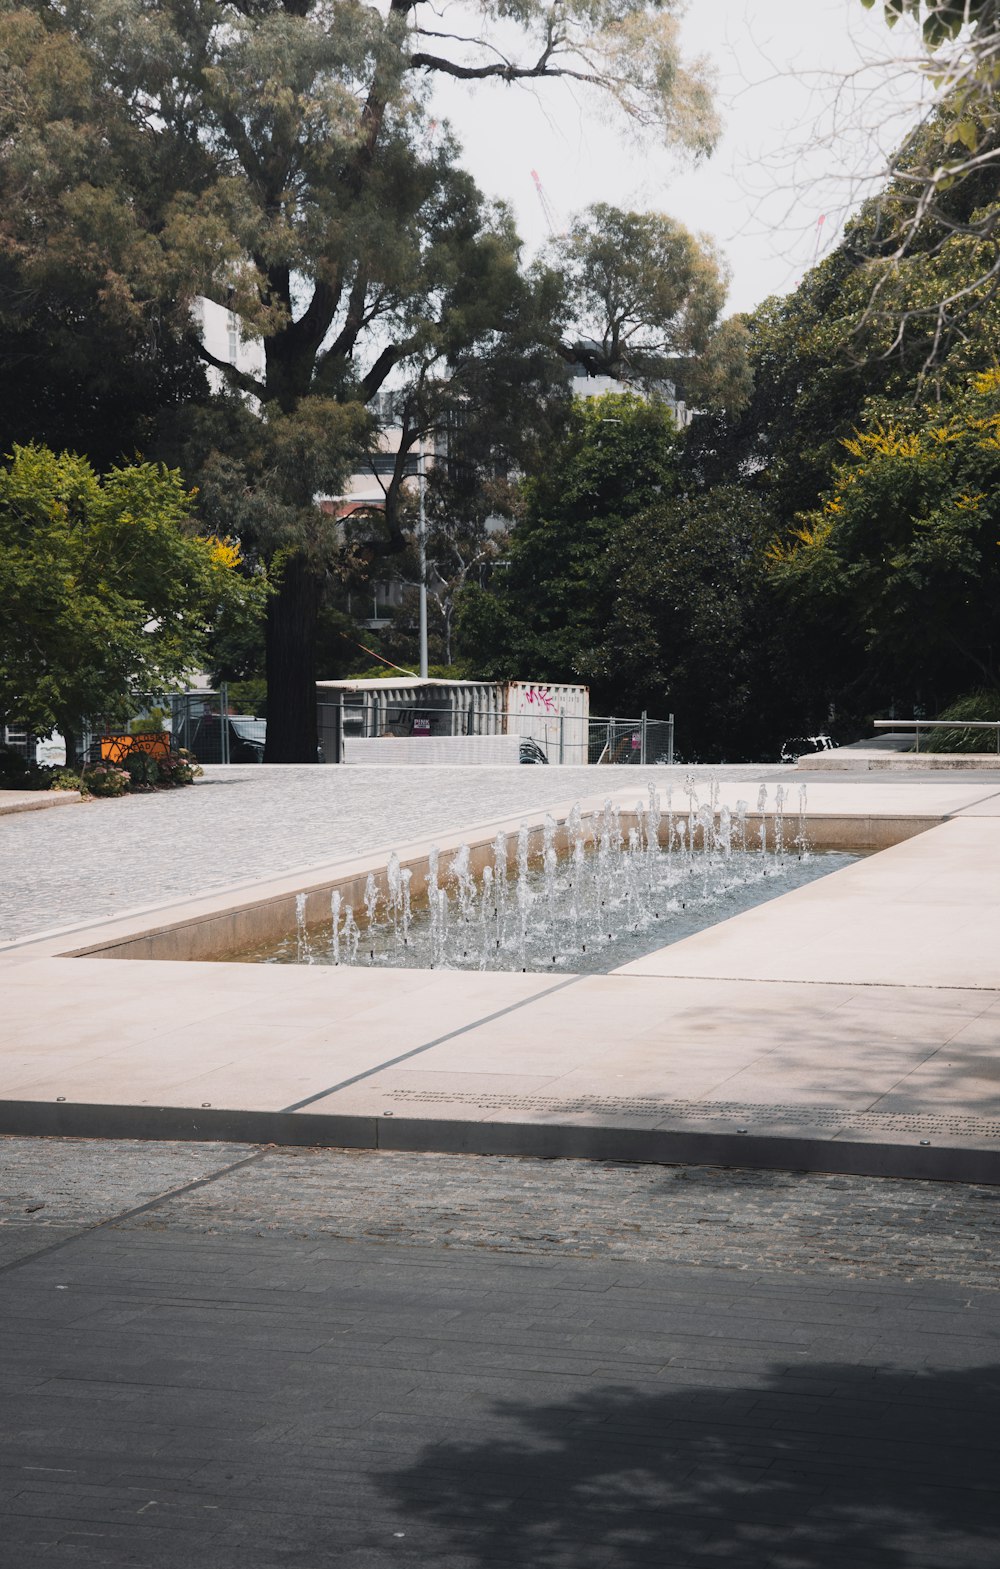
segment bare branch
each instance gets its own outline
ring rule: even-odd
[[[209,365],[221,372],[229,384],[263,401],[266,397],[266,388],[262,383],[248,373],[242,371],[229,362],[220,359],[210,352],[200,340],[196,340],[195,346],[199,357]]]

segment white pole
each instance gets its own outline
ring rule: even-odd
[[[419,503],[418,543],[419,555],[419,663],[420,677],[425,680],[428,675],[427,608],[426,516],[425,511],[425,459],[422,436],[419,441],[417,458]]]

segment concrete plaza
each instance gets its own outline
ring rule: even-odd
[[[241,1139],[363,1147],[712,1162],[996,1182],[1000,1176],[1000,776],[808,775],[807,823],[816,841],[888,849],[602,977],[257,966],[101,957],[112,950],[145,953],[150,931],[183,944],[185,931],[383,861],[390,848],[417,855],[430,843],[412,836],[441,813],[441,787],[421,770],[313,770],[307,786],[339,834],[350,832],[344,793],[392,809],[397,840],[308,867],[303,822],[283,852],[297,869],[9,945],[0,955],[8,1027],[0,1057],[0,1131]],[[519,814],[479,824],[484,833],[569,804],[563,770],[451,770],[448,806],[469,813],[518,801]],[[196,877],[199,816],[229,808],[236,783],[218,774],[182,799],[192,817],[170,849],[186,878]],[[110,823],[114,802],[21,821],[34,831]],[[244,818],[230,840],[248,866],[259,838],[274,865],[271,823]],[[758,783],[794,782],[787,769],[765,780],[748,769],[720,780],[722,800],[755,799]],[[648,780],[634,770],[591,770],[626,808]],[[273,771],[243,771],[246,802],[272,805]],[[134,883],[120,874],[105,877],[105,901],[134,902]],[[442,847],[456,846],[477,824],[470,816],[435,834]],[[684,772],[661,770],[656,783],[679,789]]]
[[[1000,778],[809,779],[812,820],[893,848],[612,975],[580,978],[274,968],[64,955],[302,885],[374,851],[551,806],[555,770],[508,770],[505,778],[408,780],[405,807],[382,778],[318,769],[285,784],[294,831],[273,818],[276,781],[232,773],[179,797],[80,805],[0,822],[10,944],[0,960],[4,1028],[0,1042],[0,1283],[5,1331],[0,1348],[0,1564],[5,1569],[328,1569],[713,1569],[991,1569],[996,1562],[1000,1376],[996,897]],[[980,1171],[984,1184],[915,1180],[922,1160],[949,1177]],[[333,1140],[367,1148],[276,1148],[270,1138]],[[102,1138],[16,1136],[24,1126]],[[433,1152],[500,1146],[521,1157]],[[748,799],[758,782],[750,771],[731,782]],[[613,786],[633,800],[635,771]],[[876,1176],[897,1162],[912,1180]]]

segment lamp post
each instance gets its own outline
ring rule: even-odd
[[[427,606],[426,514],[425,509],[425,492],[426,476],[423,440],[422,434],[418,443],[417,463],[419,508],[418,522],[419,596],[419,667],[421,679],[428,679]]]

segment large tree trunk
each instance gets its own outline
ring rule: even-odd
[[[75,716],[71,717],[67,716],[59,717],[57,714],[58,731],[64,738],[66,750],[66,766],[71,769],[77,764],[79,755],[81,740],[80,735],[77,729]],[[80,759],[81,764],[86,759]]]
[[[266,628],[267,726],[264,762],[269,763],[317,762],[317,731],[315,650],[317,621],[323,581],[304,555],[296,554],[287,559],[279,588],[269,601]]]

